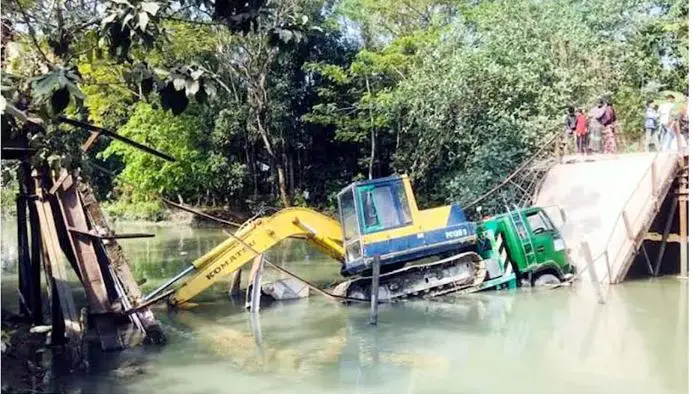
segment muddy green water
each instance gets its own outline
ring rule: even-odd
[[[671,276],[655,280],[634,281],[610,288],[606,304],[599,306],[589,285],[571,288],[490,293],[406,303],[381,307],[378,327],[367,326],[367,307],[336,305],[317,295],[297,302],[275,303],[264,307],[256,318],[226,298],[224,284],[205,293],[196,309],[169,313],[161,307],[155,310],[170,339],[166,347],[143,347],[95,358],[91,375],[75,378],[69,385],[86,393],[370,393],[687,393],[688,307],[687,283]],[[157,238],[121,241],[138,279],[147,278],[146,288],[150,288],[183,269],[188,263],[226,237],[221,231],[127,224],[119,226],[121,231],[153,231]],[[268,258],[321,283],[338,279],[338,265],[296,240],[277,247]],[[16,309],[14,228],[5,221],[2,234],[2,308]]]

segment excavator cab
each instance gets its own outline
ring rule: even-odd
[[[344,237],[343,242],[347,261],[354,261],[363,258],[363,236],[380,233],[412,224],[412,209],[418,210],[408,197],[405,187],[405,179],[409,187],[407,176],[393,176],[370,181],[355,182],[344,189],[338,194],[340,223],[342,223]]]
[[[356,182],[343,189],[338,195],[340,221],[342,226],[345,258],[342,274],[346,276],[352,275],[370,268],[370,263],[375,256],[380,256],[382,267],[392,266],[384,270],[395,269],[414,259],[428,256],[449,249],[457,249],[459,239],[471,240],[475,233],[474,224],[469,222],[460,208],[454,205],[422,211],[418,209],[408,177],[403,175]]]

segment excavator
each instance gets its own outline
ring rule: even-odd
[[[419,210],[408,175],[394,175],[388,177],[352,183],[337,194],[339,221],[307,208],[285,208],[268,217],[257,218],[244,223],[225,241],[194,261],[190,266],[145,297],[144,301],[148,303],[164,299],[173,307],[185,304],[224,276],[233,273],[286,238],[302,238],[340,264],[340,273],[346,280],[333,288],[333,295],[348,300],[366,300],[370,299],[372,267],[376,258],[380,268],[378,296],[383,302],[416,296],[432,297],[459,291],[471,292],[499,286],[514,287],[519,278],[537,279],[549,277],[549,282],[567,280],[574,269],[566,258],[559,232],[541,208],[519,209],[490,219],[478,225],[468,219],[458,204]]]

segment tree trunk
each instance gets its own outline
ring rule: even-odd
[[[295,191],[296,184],[295,183],[295,177],[294,164],[294,159],[293,155],[289,155],[288,158],[288,162],[287,160],[288,167],[287,167],[289,174],[289,188],[291,195],[293,195]]]
[[[290,206],[287,189],[285,175],[285,170],[283,165],[278,161],[276,165],[277,174],[278,178],[278,185],[281,201],[285,208]]]
[[[372,111],[371,105],[369,102],[369,113],[371,125],[371,149],[369,163],[369,173],[368,175],[369,179],[373,179],[373,170],[375,157],[376,141],[375,128],[373,116]],[[368,77],[366,77],[366,85],[369,96],[371,95],[370,85],[369,82]]]
[[[277,186],[279,190],[280,198],[284,207],[290,206],[289,201],[289,195],[287,190],[285,173],[285,169],[282,158],[277,157],[271,143],[270,142],[268,134],[263,121],[264,115],[263,117],[259,111],[256,116],[257,127],[266,149],[277,171]]]

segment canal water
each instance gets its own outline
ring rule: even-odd
[[[368,326],[368,307],[336,305],[316,294],[305,300],[267,304],[256,317],[246,312],[240,302],[234,303],[225,296],[226,282],[204,293],[197,308],[170,313],[160,306],[155,311],[170,339],[165,347],[142,347],[100,357],[93,362],[94,372],[69,383],[85,393],[358,393],[687,393],[688,301],[686,282],[673,277],[632,281],[608,289],[606,304],[598,304],[592,288],[586,285],[552,290],[525,289],[403,303],[381,307],[378,327]],[[121,241],[138,279],[147,278],[144,288],[152,288],[186,267],[194,259],[227,237],[219,230],[122,224],[119,231],[146,231],[156,233],[156,238]],[[338,279],[338,265],[298,241],[290,241],[271,251],[269,259],[324,285]],[[16,310],[16,248],[14,230],[5,220],[2,233],[2,302],[5,309]],[[268,277],[278,277],[267,269]]]

